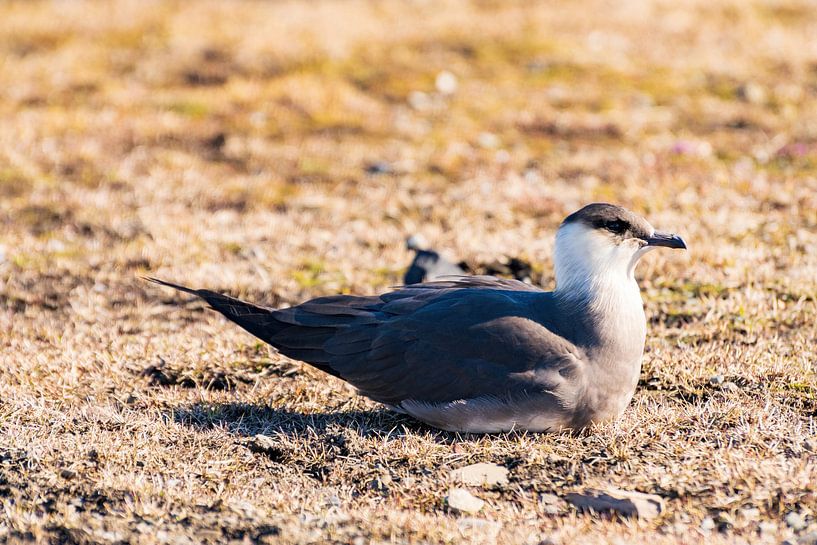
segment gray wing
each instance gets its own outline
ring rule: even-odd
[[[581,370],[582,355],[575,346],[546,327],[542,318],[556,311],[552,295],[532,286],[513,280],[475,276],[407,286],[380,296],[363,297],[342,295],[315,299],[291,308],[278,310],[267,309],[205,290],[194,290],[164,283],[202,297],[228,318],[290,357],[307,362],[350,383],[372,399],[394,405],[406,400],[436,403],[489,396],[512,397],[550,393],[558,398],[560,389]]]
[[[350,328],[349,334],[334,335],[325,345],[325,350],[333,355],[329,363],[342,377],[372,399],[395,405],[407,400],[437,403],[484,397],[512,398],[547,393],[559,397],[567,379],[578,374],[582,358],[575,346],[546,328],[536,318],[549,301],[549,294],[532,290],[527,285],[511,281],[468,283],[469,288],[453,287],[418,291],[414,296],[401,291],[386,300],[380,311],[391,316],[376,327],[366,326]],[[366,339],[358,341],[358,334]]]

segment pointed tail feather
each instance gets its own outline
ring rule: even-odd
[[[142,277],[147,281],[197,296],[203,299],[215,310],[253,335],[274,347],[287,356],[306,362],[323,371],[336,376],[341,376],[326,363],[327,356],[322,347],[325,337],[331,336],[331,329],[323,328],[301,328],[275,318],[276,310],[256,305],[228,296],[204,289],[195,289],[150,277]],[[315,338],[313,343],[308,342],[310,335],[314,336],[317,329],[321,329],[323,340]],[[280,335],[286,329],[288,334]]]
[[[195,295],[198,295],[197,290],[192,289],[187,287],[169,282],[153,277],[141,276],[142,279],[156,284],[172,288],[177,290]]]
[[[205,289],[195,289],[151,277],[144,277],[144,279],[153,283],[168,287],[197,296],[203,299],[214,309],[249,332],[263,340],[269,342],[272,335],[285,326],[273,317],[274,310],[256,305],[245,301]]]

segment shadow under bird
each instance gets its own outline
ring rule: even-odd
[[[556,289],[550,293],[519,281],[483,276],[457,278],[406,286],[378,296],[341,295],[317,298],[287,309],[266,308],[207,290],[196,290],[155,279],[151,281],[199,296],[219,312],[288,357],[308,363],[355,386],[361,394],[437,428],[452,431],[488,433],[512,430],[551,431],[580,428],[617,418],[632,399],[639,377],[646,332],[642,298],[633,273],[638,261],[646,252],[659,247],[687,249],[680,236],[657,231],[643,218],[619,206],[595,202],[566,217],[557,231],[554,256]]]

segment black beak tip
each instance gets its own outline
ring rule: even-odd
[[[647,238],[648,245],[653,246],[667,247],[670,248],[687,250],[687,246],[682,237],[674,234],[655,232],[652,237]]]

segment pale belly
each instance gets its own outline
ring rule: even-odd
[[[434,404],[409,400],[402,402],[400,406],[391,408],[411,416],[427,424],[447,431],[473,433],[494,433],[511,431],[552,432],[570,428],[571,415],[567,414],[548,397],[536,398],[532,397],[521,401],[505,401],[490,397],[485,397],[444,403]]]
[[[631,401],[636,388],[640,372],[640,357],[611,370],[612,374],[589,377],[585,387],[558,402],[553,395],[542,394],[515,400],[503,400],[492,396],[441,403],[432,403],[410,400],[403,401],[399,406],[389,406],[394,410],[411,416],[431,426],[452,432],[483,433],[494,433],[511,431],[552,432],[568,429],[580,429],[592,424],[615,420],[621,415]]]

